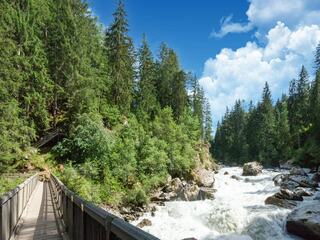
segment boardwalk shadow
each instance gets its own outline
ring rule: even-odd
[[[36,224],[33,240],[48,239],[52,240],[56,240],[61,239],[58,229],[56,218],[53,205],[51,193],[49,189],[49,185],[48,182],[44,182],[43,185],[43,194],[39,213]]]

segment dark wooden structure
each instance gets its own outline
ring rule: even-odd
[[[16,229],[19,220],[28,202],[30,197],[38,182],[38,176],[37,174],[27,179],[24,183],[23,183],[0,198],[0,240],[9,240],[13,235]]]
[[[43,183],[39,183],[37,174],[27,180],[16,188],[5,195],[0,200],[0,240],[8,240],[14,236],[19,220],[26,206],[31,195],[35,194],[32,198],[39,195],[39,184],[47,186],[48,194],[45,201],[50,200],[47,206],[51,205],[56,218],[57,224],[50,223],[50,227],[54,225],[63,239],[78,240],[159,240],[159,239],[104,210],[84,200],[72,192],[57,178],[51,174],[47,182]],[[49,225],[44,221],[49,218],[45,217],[39,221],[36,223]],[[40,226],[33,226],[34,229],[41,229]],[[32,201],[32,204],[28,204],[28,208],[35,205]],[[27,218],[29,210],[23,216]],[[43,234],[41,239],[46,239]],[[38,190],[34,191],[35,187]],[[23,237],[18,239],[25,239]]]

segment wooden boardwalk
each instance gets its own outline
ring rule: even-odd
[[[38,182],[38,183],[26,207],[22,216],[21,226],[19,227],[17,235],[15,239],[18,240],[63,240],[58,230],[58,226],[57,217],[55,213],[48,182]]]

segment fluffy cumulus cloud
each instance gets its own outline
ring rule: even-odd
[[[222,37],[230,33],[241,33],[250,31],[255,28],[260,35],[264,33],[274,26],[275,23],[279,21],[284,22],[288,27],[293,28],[300,26],[312,24],[320,24],[320,1],[316,0],[249,0],[249,7],[246,13],[248,19],[247,23],[232,22],[232,15],[222,18],[220,29],[219,31],[213,31],[210,36],[213,37]]]
[[[205,63],[203,75],[199,80],[201,84],[204,88],[211,104],[215,120],[219,120],[224,113],[227,106],[232,107],[236,99],[252,100],[256,102],[260,99],[262,90],[266,81],[268,81],[274,97],[279,97],[282,93],[287,91],[288,85],[291,79],[296,78],[302,65],[304,65],[312,72],[314,50],[320,39],[320,26],[315,24],[300,24],[293,28],[286,25],[284,22],[278,21],[264,36],[266,43],[262,46],[255,41],[250,41],[244,46],[235,50],[224,48],[213,58],[208,59]],[[261,17],[268,19],[271,18],[267,13],[263,13]],[[260,2],[255,0],[251,2]]]

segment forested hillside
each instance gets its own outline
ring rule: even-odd
[[[146,201],[148,192],[166,181],[168,175],[189,178],[196,165],[196,159],[200,157],[211,139],[211,117],[210,108],[195,77],[181,69],[177,54],[163,42],[155,58],[144,36],[139,48],[135,48],[133,41],[128,34],[129,27],[123,2],[120,1],[113,15],[113,20],[105,30],[92,15],[87,3],[80,0],[2,0],[0,4],[0,115],[0,173],[24,169],[31,159],[26,156],[37,141],[53,130],[59,130],[65,137],[45,156],[56,164],[60,164],[61,178],[69,187],[89,200],[100,203],[116,204],[129,202],[138,204]]]
[[[232,163],[241,164],[248,161],[256,160],[268,166],[276,166],[285,161],[291,159],[305,167],[315,167],[320,165],[320,43],[316,49],[315,58],[315,79],[310,80],[309,76],[304,66],[302,66],[298,79],[294,79],[290,82],[289,95],[284,95],[273,104],[272,98],[268,83],[265,84],[262,95],[262,100],[255,105],[251,102],[247,108],[242,100],[237,101],[232,109],[227,109],[225,114],[221,121],[218,123],[213,145],[212,152],[217,159],[229,164]]]

